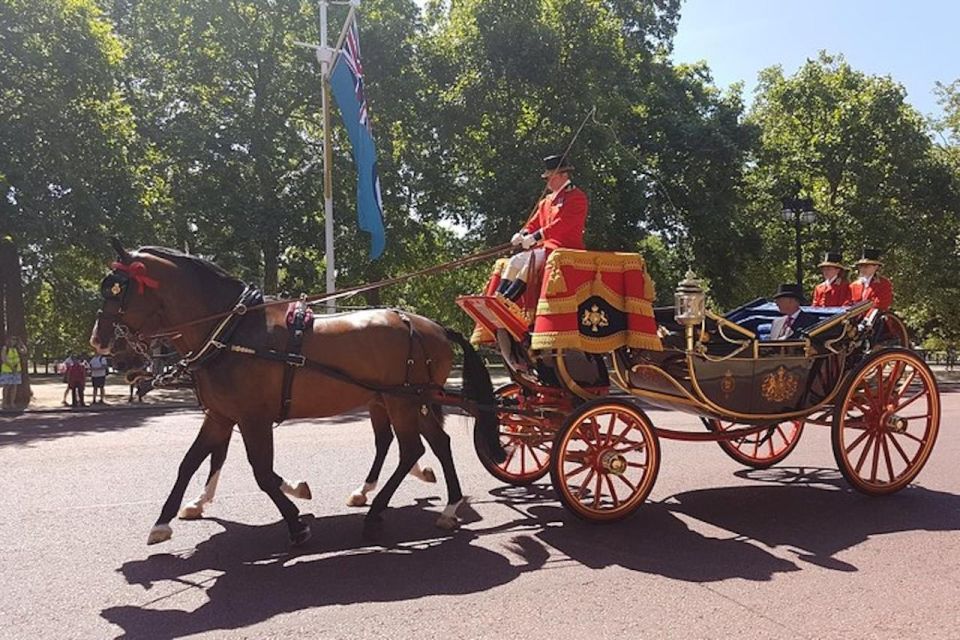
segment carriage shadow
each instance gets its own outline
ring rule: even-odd
[[[779,468],[763,471],[740,471],[739,476],[771,484],[698,490],[678,494],[658,503],[645,504],[633,517],[619,523],[599,525],[579,521],[558,506],[544,505],[530,508],[531,515],[542,520],[563,520],[563,526],[546,527],[534,537],[590,568],[615,566],[687,581],[706,582],[738,578],[757,581],[771,580],[775,574],[802,570],[805,563],[829,570],[852,572],[859,568],[835,556],[875,536],[896,532],[960,530],[960,496],[914,485],[890,497],[870,497],[852,491],[835,469]],[[717,529],[705,535],[689,527],[685,521],[693,520]]]
[[[130,584],[138,584],[148,590],[147,605],[114,607],[103,610],[100,616],[123,629],[122,637],[176,638],[212,630],[240,629],[284,613],[323,606],[415,599],[433,595],[458,595],[481,592],[509,582],[544,565],[549,552],[530,536],[514,536],[501,553],[474,544],[478,536],[466,530],[443,535],[434,526],[436,511],[426,511],[422,503],[389,511],[385,528],[373,541],[363,533],[363,513],[317,518],[312,524],[315,538],[299,552],[289,553],[284,544],[286,529],[282,523],[254,526],[213,518],[224,530],[198,545],[190,554],[155,554],[143,560],[127,562],[118,570]],[[167,595],[176,596],[179,590],[205,588],[206,602],[194,611],[161,608]],[[154,587],[161,587],[165,595],[151,598]]]

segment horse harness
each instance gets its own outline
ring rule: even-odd
[[[404,382],[400,385],[386,386],[359,380],[339,369],[307,358],[301,353],[305,332],[312,327],[314,317],[304,298],[290,305],[286,318],[288,333],[286,349],[282,351],[263,347],[251,347],[233,342],[232,338],[249,308],[263,304],[264,298],[259,290],[248,285],[241,294],[233,309],[213,330],[199,349],[184,356],[169,374],[158,380],[155,386],[165,386],[174,383],[188,372],[192,373],[211,364],[221,353],[230,352],[285,364],[280,401],[276,423],[287,420],[292,402],[292,389],[296,371],[305,367],[335,379],[376,393],[414,397],[421,401],[420,413],[425,416],[430,412],[430,406],[445,396],[442,386],[432,382],[414,383],[411,379],[415,363],[415,353],[417,345],[423,355],[429,381],[433,379],[432,361],[427,355],[422,339],[407,314],[399,310],[392,310],[408,328],[408,352]]]

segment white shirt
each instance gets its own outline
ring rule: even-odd
[[[95,355],[89,362],[92,377],[105,377],[107,373],[107,362],[105,357],[101,355]]]
[[[798,310],[792,314],[779,317],[774,320],[771,326],[771,340],[783,340],[793,334],[793,325],[802,310]]]
[[[861,276],[859,279],[861,283],[862,283],[864,287],[868,287],[869,286],[873,276]]]

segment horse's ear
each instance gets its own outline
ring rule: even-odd
[[[132,257],[129,252],[125,249],[120,241],[117,237],[111,237],[110,241],[112,248],[116,251],[118,259],[121,263],[127,264],[132,261]]]

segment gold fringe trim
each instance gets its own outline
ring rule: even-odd
[[[600,338],[584,336],[578,332],[568,331],[566,332],[539,332],[532,335],[531,349],[536,350],[565,349],[573,349],[591,353],[609,353],[621,347],[625,347],[655,351],[662,351],[663,348],[659,337],[634,331],[622,331],[612,335]]]
[[[578,306],[590,296],[572,296],[564,299],[547,299],[541,298],[536,309],[537,316],[548,315],[555,315],[571,313],[578,313]],[[632,297],[614,296],[605,296],[600,296],[612,307],[624,313],[642,315],[646,317],[653,317],[653,304],[646,300]]]

